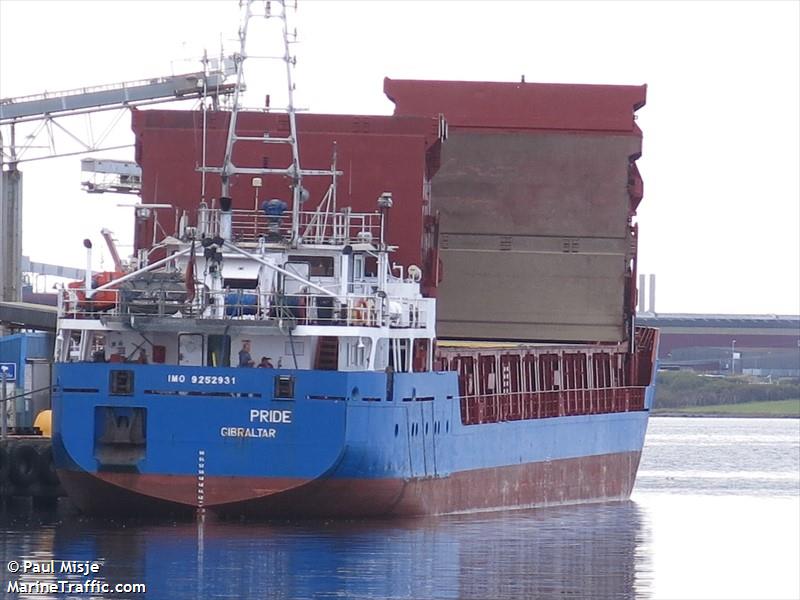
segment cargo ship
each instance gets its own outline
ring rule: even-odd
[[[197,195],[177,183],[184,152],[160,163],[161,183],[184,188],[169,236],[156,206],[143,202],[136,213],[136,264],[96,275],[87,267],[85,280],[65,287],[60,294],[53,405],[53,452],[60,480],[75,504],[87,513],[177,514],[201,511],[266,518],[431,515],[625,499],[633,487],[653,398],[657,331],[636,326],[626,308],[636,292],[627,283],[635,280],[635,229],[628,218],[610,244],[624,247],[620,252],[596,251],[615,257],[614,272],[600,273],[618,287],[603,324],[580,331],[579,319],[564,306],[566,340],[517,317],[536,310],[496,287],[503,260],[515,261],[513,246],[485,258],[479,248],[458,248],[431,207],[436,198],[436,172],[455,168],[442,154],[449,133],[447,120],[418,107],[418,116],[359,118],[311,144],[310,159],[298,123],[331,125],[330,118],[295,114],[285,10],[281,11],[286,52],[289,98],[286,113],[252,114],[240,111],[237,91],[231,110],[188,115],[195,139],[208,139],[201,154],[222,157],[220,166],[189,169],[201,184]],[[493,317],[480,323],[458,315],[450,319],[447,340],[436,336],[443,317],[438,292],[447,290],[447,253],[458,249],[482,260],[466,288],[456,288],[468,310]],[[386,166],[368,173],[399,170],[393,160],[401,152],[413,157],[420,178],[371,182],[378,193],[357,196],[351,165],[359,152]],[[170,148],[141,122],[170,127],[167,111],[143,111],[134,115],[138,161],[143,167],[143,196],[158,192],[158,174],[148,168],[145,148]],[[395,140],[367,153],[358,135],[378,132]],[[393,235],[409,230],[416,246],[393,246]],[[562,259],[588,259],[572,239]],[[260,160],[248,162],[246,144],[257,147]],[[487,222],[507,217],[484,210],[479,217]],[[246,2],[241,54],[244,50],[250,4]],[[503,300],[504,304],[481,303],[476,293]],[[458,232],[462,241],[492,232]],[[455,273],[464,268],[463,256],[452,262]],[[241,60],[237,65],[237,90],[241,88]],[[631,185],[629,165],[622,188]],[[200,137],[196,123],[207,123]]]

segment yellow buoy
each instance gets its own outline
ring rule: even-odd
[[[37,416],[34,423],[34,427],[39,428],[43,437],[50,438],[52,429],[52,411],[48,409],[40,412]]]

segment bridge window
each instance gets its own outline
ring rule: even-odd
[[[327,256],[305,256],[295,255],[289,257],[289,263],[298,264],[304,264],[308,265],[308,275],[312,277],[334,277],[334,261],[333,257]]]

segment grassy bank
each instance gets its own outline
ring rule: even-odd
[[[773,418],[784,417],[800,418],[800,399],[750,402],[731,404],[668,408],[662,408],[654,410],[653,414],[664,416],[670,415],[681,416],[720,416],[743,417],[769,417]]]
[[[800,383],[797,379],[780,381],[771,383],[742,376],[728,377],[711,377],[689,372],[678,372],[660,371],[657,375],[657,382],[654,408],[682,411],[691,408],[699,408],[702,412],[713,406],[731,405],[773,402],[800,399]]]

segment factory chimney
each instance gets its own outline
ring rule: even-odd
[[[648,312],[654,314],[655,314],[655,293],[656,287],[655,278],[655,274],[650,274],[649,297],[649,305]]]
[[[645,311],[645,274],[639,274],[639,281],[637,299],[638,306],[636,311],[640,314],[643,314]]]

